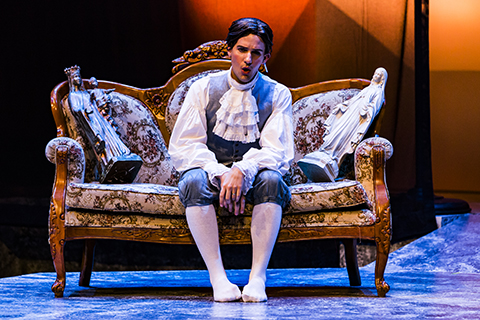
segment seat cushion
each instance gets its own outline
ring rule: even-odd
[[[67,190],[66,206],[73,208],[116,212],[145,213],[159,215],[183,215],[185,210],[178,196],[178,188],[176,187],[153,184],[134,184],[110,184],[88,183],[70,183]]]
[[[99,227],[126,228],[139,229],[143,228],[162,229],[187,229],[188,227],[185,216],[166,216],[141,214],[112,213],[101,211],[86,211],[74,208],[67,211],[65,217],[65,225],[72,227]],[[282,217],[281,228],[312,227],[345,226],[364,226],[373,225],[375,221],[375,215],[368,209],[360,209],[349,211],[341,211],[310,212],[291,214],[286,214]],[[251,223],[251,215],[245,215],[235,216],[232,214],[218,217],[218,225],[220,230],[229,229],[250,229]]]
[[[166,186],[154,184],[109,184],[87,183],[71,183],[68,187],[66,205],[71,208],[117,212],[142,213],[154,215],[183,215],[185,211],[183,206],[179,199],[177,187]],[[359,182],[350,180],[328,183],[314,183],[302,184],[289,187],[292,194],[292,199],[285,213],[293,213],[346,208],[362,205],[368,206],[369,202],[363,187]],[[251,206],[247,206],[247,214],[251,212]]]
[[[353,207],[361,205],[365,205],[365,207],[369,207],[369,202],[368,197],[363,187],[358,181],[352,180],[345,180],[341,181],[320,183],[308,183],[295,185],[289,187],[292,195],[291,201],[286,211],[287,213],[306,212],[325,210],[330,210]]]

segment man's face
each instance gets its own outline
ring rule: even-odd
[[[227,51],[231,59],[233,75],[232,76],[235,80],[241,83],[248,83],[254,78],[257,73],[260,66],[270,58],[270,54],[265,54],[265,45],[260,37],[252,34],[240,38],[234,46],[234,47]]]

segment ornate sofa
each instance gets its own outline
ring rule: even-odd
[[[167,150],[170,134],[186,93],[192,83],[206,74],[230,68],[224,41],[216,41],[203,45],[175,60],[174,74],[163,87],[141,89],[113,82],[99,81],[99,88],[116,90],[111,93],[112,115],[119,127],[118,131],[123,142],[143,160],[143,165],[132,184],[99,184],[95,175],[96,159],[83,132],[66,103],[69,87],[66,81],[59,84],[51,91],[51,106],[57,129],[57,137],[51,140],[46,147],[46,156],[56,167],[49,217],[49,241],[57,278],[52,287],[56,297],[62,297],[66,283],[64,247],[67,240],[85,239],[80,286],[88,286],[92,270],[95,239],[110,239],[179,244],[193,244],[176,188],[179,174],[172,165]],[[383,278],[391,240],[391,222],[388,190],[385,181],[385,165],[393,150],[391,143],[385,139],[375,136],[363,140],[349,161],[344,161],[341,169],[342,177],[331,183],[309,183],[295,162],[285,178],[293,195],[289,207],[285,210],[278,238],[279,242],[334,238],[340,239],[345,245],[348,276],[352,287],[361,285],[356,255],[357,238],[375,240],[377,249],[375,283],[379,296],[384,296],[390,288]],[[308,153],[317,150],[322,143],[323,123],[335,105],[353,96],[371,82],[364,79],[347,79],[323,82],[292,89],[295,134],[296,162]],[[245,244],[250,242],[251,207],[247,207],[245,214],[239,217],[220,211],[218,219],[221,244]]]

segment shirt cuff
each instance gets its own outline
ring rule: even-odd
[[[218,178],[224,174],[225,172],[229,171],[229,168],[222,164],[214,162],[209,162],[211,163],[206,164],[203,169],[207,172],[208,176],[209,179],[212,184],[220,190],[220,181]]]
[[[247,160],[243,160],[232,164],[234,165],[232,166],[237,168],[243,173],[244,177],[244,183],[242,193],[246,194],[251,187],[258,172],[258,166],[255,161]]]

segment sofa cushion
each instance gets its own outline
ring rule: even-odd
[[[289,187],[292,195],[290,203],[286,211],[288,213],[304,212],[337,209],[353,207],[361,205],[370,206],[367,195],[363,187],[358,181],[350,180],[343,180],[343,181],[320,183],[310,183],[294,185]]]
[[[71,183],[67,189],[66,205],[69,207],[94,210],[118,212],[141,213],[145,213],[159,215],[183,215],[185,210],[179,199],[177,187],[167,186],[155,184],[125,184]]]
[[[165,216],[142,214],[135,215],[129,214],[102,212],[95,212],[72,209],[67,211],[65,218],[65,225],[75,227],[95,227],[130,228],[138,230],[143,228],[164,229],[174,229],[187,230],[188,226],[185,216]],[[375,221],[374,213],[367,209],[360,209],[349,211],[339,211],[311,212],[292,214],[285,214],[282,219],[281,228],[308,227],[345,226],[361,226],[372,225]],[[222,229],[250,229],[251,221],[251,216],[247,215],[234,216],[233,214],[228,216],[219,216],[217,221],[221,232]]]
[[[73,208],[103,211],[138,213],[143,213],[155,215],[183,215],[185,210],[178,196],[178,191],[176,187],[151,184],[109,184],[87,183],[72,183],[68,185],[66,205]],[[292,200],[285,212],[292,213],[345,208],[361,205],[369,206],[368,198],[360,182],[349,180],[330,183],[314,183],[291,186]],[[247,206],[246,213],[251,213],[251,206]],[[222,215],[229,215],[220,213]]]

